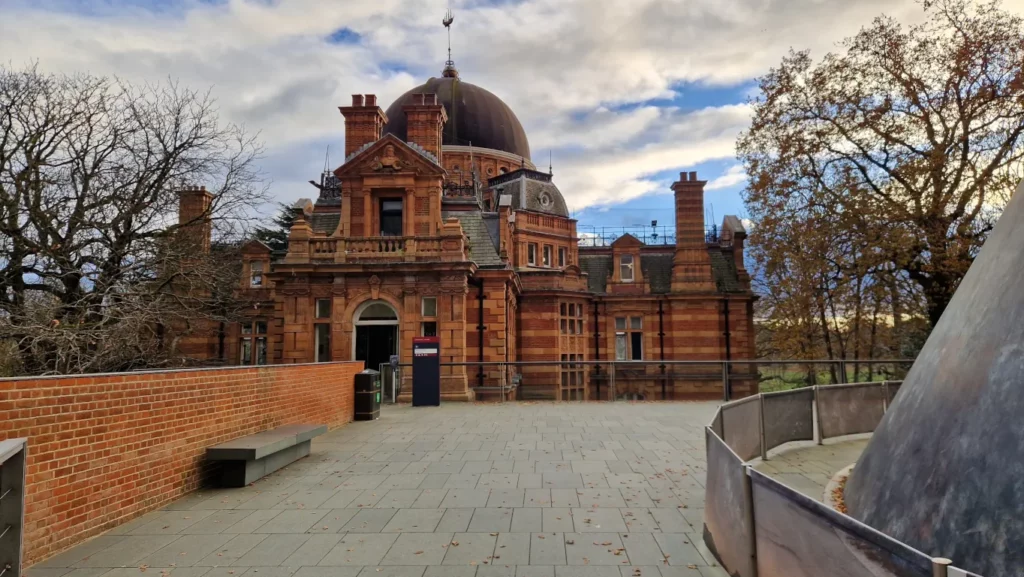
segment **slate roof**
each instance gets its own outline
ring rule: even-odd
[[[580,255],[580,269],[588,274],[588,290],[592,293],[606,293],[606,288],[607,280],[610,276],[612,271],[613,257],[609,255]]]
[[[657,254],[641,255],[641,270],[645,279],[650,285],[652,293],[659,294],[665,294],[671,291],[672,267],[674,255],[670,253],[668,254]]]
[[[645,279],[650,285],[652,294],[668,294],[671,290],[673,254],[641,254],[641,269]],[[738,274],[731,254],[720,250],[710,249],[709,254],[713,276],[718,292],[744,292],[738,280]],[[580,255],[580,269],[588,274],[588,289],[591,293],[602,294],[607,293],[607,283],[612,274],[613,260],[611,255],[584,255]]]
[[[335,231],[340,221],[341,215],[339,212],[328,212],[318,213],[314,211],[311,220],[311,227],[314,233],[330,235]]]
[[[489,229],[493,228],[497,233],[497,226],[490,226],[481,212],[477,211],[442,211],[442,219],[447,220],[450,216],[459,219],[464,232],[468,238],[470,247],[470,258],[479,267],[496,268],[505,266],[498,255],[497,248],[498,242]]]

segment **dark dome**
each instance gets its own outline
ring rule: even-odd
[[[407,141],[407,120],[402,108],[406,103],[411,103],[413,94],[435,94],[446,109],[448,120],[444,127],[443,145],[458,145],[492,149],[507,152],[530,160],[529,144],[524,130],[512,110],[500,99],[491,92],[453,77],[430,78],[426,83],[408,91],[396,100],[387,110],[388,123],[383,130],[383,134],[392,134],[404,141]]]

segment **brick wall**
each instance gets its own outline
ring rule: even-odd
[[[24,545],[27,566],[144,513],[160,507],[198,487],[209,469],[204,463],[205,447],[286,424],[315,423],[338,427],[352,420],[353,408],[353,375],[364,367],[360,362],[152,372],[48,378],[0,379],[0,439],[23,437],[29,438]]]

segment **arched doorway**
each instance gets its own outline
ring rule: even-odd
[[[367,369],[379,370],[380,365],[388,363],[391,355],[398,354],[398,335],[399,321],[397,313],[391,305],[383,301],[378,300],[366,302],[356,309],[353,321],[355,328],[354,351],[353,359],[364,361]]]

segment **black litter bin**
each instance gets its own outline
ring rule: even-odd
[[[378,419],[380,415],[381,395],[381,387],[379,375],[379,371],[368,369],[355,375],[354,416],[354,421],[366,421]]]

